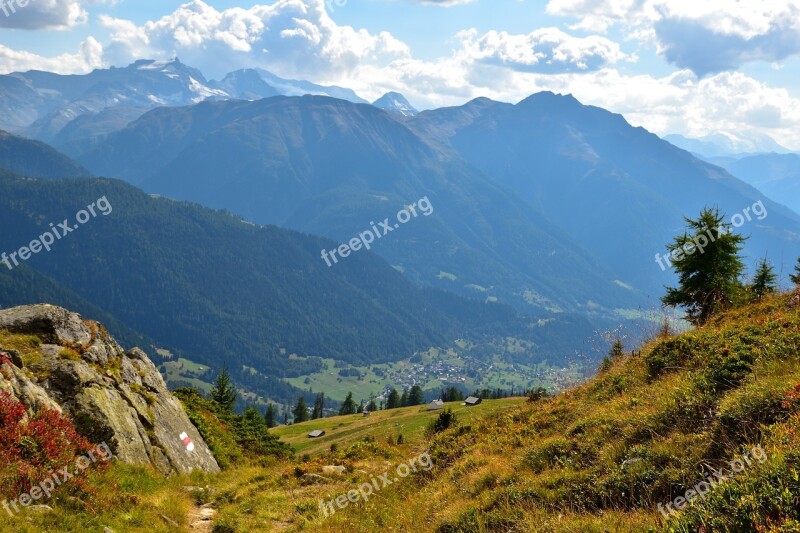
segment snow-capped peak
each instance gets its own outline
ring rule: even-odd
[[[402,94],[395,92],[388,92],[373,103],[374,106],[382,109],[388,112],[402,115],[407,117],[417,115],[418,111],[414,108]]]

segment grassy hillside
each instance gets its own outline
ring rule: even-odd
[[[800,488],[800,414],[798,408],[800,317],[785,295],[755,306],[737,310],[701,329],[678,337],[653,340],[642,352],[614,361],[606,372],[582,386],[554,398],[527,405],[441,435],[429,445],[435,465],[431,479],[421,477],[381,493],[380,497],[325,519],[324,530],[374,530],[390,515],[392,527],[399,530],[426,523],[425,530],[446,532],[511,531],[643,531],[654,529],[689,532],[705,526],[705,531],[798,531]],[[754,445],[761,445],[766,457],[765,463],[754,460],[728,482],[717,486],[666,522],[656,506],[664,507],[711,474],[711,469],[733,471],[729,462],[751,451]]]
[[[435,466],[433,470],[384,489],[367,503],[359,502],[325,519],[320,513],[317,499],[334,497],[345,489],[337,480],[304,487],[301,479],[294,495],[298,516],[289,522],[301,529],[332,531],[420,530],[446,532],[510,531],[696,531],[703,525],[706,531],[798,531],[800,491],[800,419],[797,387],[800,382],[800,316],[785,295],[754,306],[733,311],[702,329],[676,337],[654,339],[641,352],[613,361],[609,369],[584,385],[556,397],[508,409],[479,420],[461,421],[458,429],[448,431],[407,451],[379,445],[372,457],[356,461],[354,468],[374,475],[428,447]],[[731,474],[731,462],[747,453],[750,463],[726,482],[715,487],[667,521],[659,510],[712,474],[711,468]],[[236,502],[222,508],[222,514],[236,524]],[[349,489],[357,488],[369,476],[362,474],[351,476]],[[763,465],[751,451],[756,444],[764,449]],[[243,490],[243,499],[256,497]]]
[[[127,472],[115,488],[101,487],[128,496],[116,499],[114,512],[107,509],[109,494],[103,493],[98,510],[63,517],[67,524],[91,526],[125,523],[125,516],[167,516],[185,529],[190,519],[175,515],[188,506],[209,505],[216,511],[214,531],[320,531],[541,532],[676,531],[787,532],[800,530],[800,295],[779,295],[755,305],[733,311],[690,333],[653,339],[641,351],[613,360],[600,376],[553,398],[524,402],[518,399],[490,401],[470,410],[454,404],[457,424],[433,435],[423,429],[437,416],[416,407],[376,413],[368,418],[339,417],[271,430],[298,451],[294,458],[253,458],[244,447],[221,475],[201,479],[135,480],[146,489],[143,497],[131,498],[132,474]],[[351,503],[345,497],[386,475],[390,484],[375,491],[366,502],[357,495]],[[189,492],[193,500],[187,503],[185,492],[175,500],[160,498],[181,485],[207,484],[209,489]],[[232,439],[224,435],[225,427],[206,411],[204,421],[221,446]],[[426,452],[432,468],[398,476],[400,465],[420,462]],[[346,505],[325,517],[319,504],[344,496]],[[317,427],[328,432],[323,439],[312,441],[304,435]],[[54,523],[31,513],[34,525]],[[721,482],[711,474],[716,470],[729,479]],[[164,527],[165,521],[157,517],[155,530]],[[59,514],[67,501],[53,504]],[[703,497],[686,492],[696,487]],[[692,499],[688,505],[677,497]]]
[[[391,438],[396,440],[398,435],[402,435],[405,442],[412,445],[424,445],[424,430],[431,421],[436,419],[440,411],[428,411],[427,405],[373,412],[368,418],[360,414],[334,417],[274,428],[272,433],[293,447],[297,453],[318,456],[330,450],[332,444],[342,449],[366,438],[371,437],[380,442],[386,442]],[[444,405],[456,412],[460,420],[468,423],[473,420],[489,416],[494,416],[513,406],[519,405],[523,400],[517,397],[497,400],[487,400],[478,406],[467,407],[461,402],[452,402]],[[308,433],[316,429],[325,430],[326,436],[316,439],[308,439]]]

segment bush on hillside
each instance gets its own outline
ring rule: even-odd
[[[449,407],[440,413],[436,420],[430,422],[430,423],[426,429],[426,436],[429,438],[434,435],[457,425],[457,415]]]
[[[41,410],[26,419],[26,408],[7,392],[0,392],[0,495],[10,497],[15,497],[52,476],[52,472],[67,467],[71,469],[78,458],[87,454],[93,447],[87,439],[79,435],[71,421],[55,410]],[[69,482],[70,487],[79,489],[85,484],[85,478],[74,476]],[[105,463],[98,463],[98,468]]]
[[[200,392],[192,388],[180,388],[173,392],[182,402],[190,419],[208,445],[220,466],[226,469],[243,458],[258,460],[271,457],[288,457],[293,453],[290,447],[271,434],[263,416],[253,408],[246,409],[243,415],[236,415],[203,396]]]

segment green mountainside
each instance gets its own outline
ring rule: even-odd
[[[40,178],[64,178],[87,177],[91,176],[90,172],[53,148],[41,142],[27,139],[0,130],[0,169],[26,176]]]
[[[9,306],[46,301],[78,309],[94,318],[107,320],[112,331],[138,344],[152,344],[215,369],[227,363],[239,383],[265,397],[292,398],[298,391],[277,379],[307,375],[322,368],[320,357],[329,357],[359,366],[408,358],[416,352],[464,338],[478,343],[511,335],[531,340],[536,348],[528,351],[528,362],[547,360],[557,362],[564,359],[562,323],[538,324],[504,305],[466,300],[434,289],[418,289],[382,260],[371,254],[356,254],[330,269],[319,257],[321,249],[335,246],[328,240],[274,227],[258,227],[224,212],[150,196],[123,182],[103,179],[37,180],[0,173],[0,226],[6,229],[0,236],[0,249],[9,254],[66,220],[73,226],[77,212],[103,197],[111,208],[108,216],[100,213],[52,244],[50,253],[43,250],[12,270],[0,267],[0,305]],[[588,320],[575,318],[570,327],[586,336],[593,330]]]
[[[642,295],[613,281],[620,279],[535,208],[459,157],[442,151],[378,108],[325,97],[273,97],[256,101],[207,102],[193,106],[155,109],[114,134],[77,159],[97,175],[123,179],[149,192],[229,210],[256,223],[275,224],[345,242],[386,218],[394,225],[398,208],[428,197],[433,210],[374,242],[373,250],[417,283],[480,299],[491,297],[530,313],[546,313],[554,309],[616,319],[615,309],[647,304]]]

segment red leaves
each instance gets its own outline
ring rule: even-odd
[[[77,457],[88,452],[92,447],[88,440],[78,434],[71,421],[55,410],[41,410],[26,420],[26,408],[7,392],[1,392],[0,397],[0,489],[5,497],[14,497],[51,476],[51,472],[66,467],[73,469]],[[79,487],[82,481],[78,478],[74,478],[74,484]]]
[[[786,393],[786,399],[782,401],[781,407],[787,410],[794,410],[800,403],[800,383],[797,383],[794,387],[794,389],[790,390]]]

